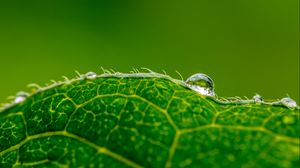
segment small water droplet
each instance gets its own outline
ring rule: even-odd
[[[94,72],[89,72],[87,73],[83,76],[87,79],[95,79],[97,76],[98,75]]]
[[[192,89],[203,95],[211,96],[215,96],[214,87],[214,83],[212,79],[208,76],[204,74],[200,73],[198,73],[191,76],[185,81],[187,85],[188,86]]]
[[[297,101],[295,101],[292,99],[288,97],[284,98],[283,98],[280,100],[281,104],[289,108],[294,108],[298,106],[296,102]]]
[[[255,101],[253,102],[263,102],[263,99],[261,95],[257,94],[255,95],[254,95],[252,99]]]
[[[26,100],[26,98],[30,95],[28,93],[24,92],[18,92],[14,100],[14,103],[20,103]]]

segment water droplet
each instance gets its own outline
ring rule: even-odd
[[[188,86],[192,89],[203,95],[211,96],[215,96],[214,87],[214,83],[212,79],[208,76],[204,74],[200,73],[198,73],[189,77],[186,81],[187,86]]]
[[[83,76],[87,79],[95,79],[97,76],[98,75],[94,72],[89,72],[87,73]]]
[[[254,95],[252,99],[255,101],[253,102],[263,102],[263,99],[261,95],[257,94],[255,95]]]
[[[14,100],[14,103],[20,103],[26,100],[26,98],[30,95],[28,93],[24,92],[18,92]]]
[[[293,99],[286,97],[287,98],[283,98],[280,100],[281,104],[289,108],[294,108],[298,106],[296,102],[296,101],[293,100]]]

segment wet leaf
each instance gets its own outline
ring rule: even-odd
[[[90,74],[89,78],[85,77],[65,82],[40,90],[0,112],[0,167],[123,167],[297,167],[299,163],[299,138],[300,132],[299,109],[291,108],[278,104],[264,104],[256,101],[250,102],[222,102],[213,97],[201,95],[188,87],[181,81],[173,79],[164,75],[149,73],[151,74],[115,75],[104,75],[96,77],[94,74]]]

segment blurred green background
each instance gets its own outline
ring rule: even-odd
[[[63,74],[71,78],[75,76],[74,70],[84,73],[90,71],[101,72],[100,67],[111,68],[123,72],[129,72],[132,67],[147,67],[158,72],[165,70],[174,77],[179,78],[175,71],[181,72],[184,78],[198,72],[206,73],[214,79],[218,96],[246,96],[251,97],[257,92],[267,99],[276,99],[289,95],[299,103],[299,63],[298,0],[230,0],[224,1],[218,0],[158,1],[103,1],[37,0],[17,1],[0,1],[0,71],[1,75],[0,90],[0,102],[4,101],[7,96],[14,95],[17,91],[26,90],[26,85],[30,83],[46,84],[50,79],[59,80]]]

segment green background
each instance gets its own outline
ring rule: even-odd
[[[21,90],[26,90],[26,84],[33,83],[43,84],[49,83],[50,79],[59,80],[63,74],[71,78],[75,76],[74,70],[84,73],[90,71],[101,72],[100,66],[123,72],[129,72],[132,67],[146,67],[158,72],[165,70],[174,77],[179,78],[174,70],[178,70],[186,78],[194,73],[200,72],[205,73],[212,77],[215,81],[216,91],[219,96],[246,96],[251,97],[257,92],[267,99],[276,99],[284,97],[288,94],[299,103],[299,65],[298,0],[232,0],[156,1],[103,1],[39,0],[17,1],[0,1],[0,71],[1,75],[0,90],[0,102],[4,101],[7,97]]]

